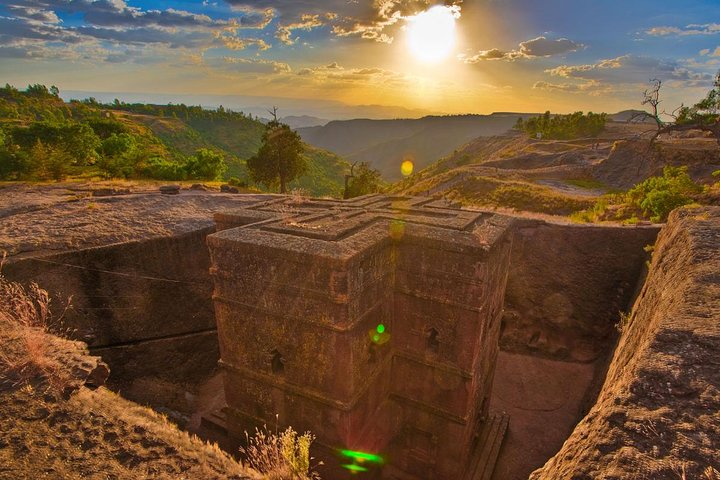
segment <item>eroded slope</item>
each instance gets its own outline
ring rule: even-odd
[[[220,450],[182,432],[157,413],[126,400],[102,387],[97,388],[107,376],[107,369],[97,357],[89,356],[85,344],[64,340],[43,332],[35,327],[19,326],[3,319],[0,325],[0,479],[80,478],[127,479],[250,479],[244,468]],[[19,355],[27,355],[22,344],[32,337],[36,359],[38,348],[42,349],[42,363],[57,366],[34,375],[14,375],[12,366]]]

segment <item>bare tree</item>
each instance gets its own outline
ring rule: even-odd
[[[695,130],[710,132],[720,144],[720,118],[716,115],[717,109],[713,110],[713,104],[720,104],[720,72],[714,84],[715,88],[708,94],[707,98],[692,107],[687,107],[683,104],[670,112],[664,110],[660,111],[659,107],[662,102],[660,95],[663,83],[660,79],[651,79],[652,86],[644,91],[642,105],[649,105],[651,112],[639,112],[630,117],[629,123],[638,119],[642,120],[650,118],[656,123],[657,127],[650,141],[651,146],[659,136],[668,133]],[[662,116],[668,117],[672,122],[663,122]],[[707,112],[703,117],[702,112]],[[708,111],[712,115],[707,115]]]
[[[661,92],[663,81],[656,78],[649,80],[652,86],[644,91],[642,105],[649,106],[652,112],[640,112],[633,114],[629,120],[630,123],[636,120],[643,121],[649,118],[655,122],[658,130],[662,129],[665,125],[660,115],[659,106],[662,102],[660,98],[660,93]]]

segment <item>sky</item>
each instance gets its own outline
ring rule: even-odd
[[[63,93],[105,92],[121,98],[208,104],[225,102],[230,108],[274,103],[287,113],[321,116],[418,116],[425,113],[490,113],[496,111],[529,112],[615,111],[641,107],[642,93],[651,78],[663,80],[663,107],[670,111],[681,103],[694,103],[710,89],[720,65],[720,0],[415,0],[180,0],[0,0],[0,80],[22,88],[31,82],[58,86]]]

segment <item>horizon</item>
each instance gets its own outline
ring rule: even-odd
[[[452,1],[420,0],[293,2],[285,0],[225,0],[197,2],[160,0],[21,0],[0,7],[0,59],[0,76],[19,88],[36,83],[58,86],[62,92],[84,92],[117,96],[176,99],[177,104],[193,97],[244,97],[286,102],[289,115],[305,115],[331,119],[357,118],[364,111],[368,118],[414,117],[504,111],[569,113],[577,110],[614,112],[639,108],[643,92],[651,78],[663,79],[665,107],[694,103],[712,86],[713,76],[720,66],[720,22],[720,5],[710,0],[693,0],[680,5],[639,0],[629,6],[617,0],[589,6],[566,0],[555,0],[539,5],[529,0],[456,0]]]

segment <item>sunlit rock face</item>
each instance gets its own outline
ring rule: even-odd
[[[449,204],[425,198],[366,196],[352,201],[273,199],[232,213],[216,215],[219,233],[208,237],[215,288],[214,297],[228,408],[226,414],[230,431],[240,435],[258,425],[285,425],[315,433],[329,478],[344,478],[340,472],[381,469],[383,478],[398,471],[413,478],[460,478],[470,460],[475,438],[488,419],[488,406],[500,333],[500,321],[511,245],[510,220],[490,214],[453,209]]]

